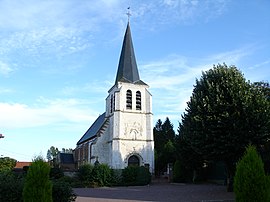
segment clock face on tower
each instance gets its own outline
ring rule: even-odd
[[[124,134],[127,139],[138,140],[136,139],[141,139],[142,137],[142,129],[141,124],[137,122],[132,122],[134,123],[126,123],[125,126],[125,130]]]

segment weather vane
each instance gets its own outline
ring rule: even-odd
[[[126,13],[128,17],[128,22],[129,20],[131,15],[130,11],[130,7],[126,8],[128,9],[127,13]]]

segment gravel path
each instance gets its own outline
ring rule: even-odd
[[[74,191],[77,196],[76,202],[89,202],[93,201],[98,202],[133,202],[138,201],[169,202],[234,202],[234,193],[228,193],[225,186],[209,184],[152,184],[148,186],[119,187],[114,187],[92,188],[75,188]]]

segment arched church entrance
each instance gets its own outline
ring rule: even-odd
[[[138,158],[136,155],[133,155],[129,157],[128,162],[128,166],[139,166],[140,164],[139,156]]]

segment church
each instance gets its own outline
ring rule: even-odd
[[[78,166],[87,163],[93,164],[96,162],[107,164],[114,169],[122,169],[131,165],[144,166],[148,167],[150,172],[154,173],[154,145],[152,121],[153,121],[152,106],[152,96],[149,90],[149,86],[144,82],[140,78],[138,70],[131,36],[130,23],[128,22],[123,41],[115,83],[108,91],[108,95],[106,99],[105,112],[98,117],[77,143],[75,151],[75,160]]]

